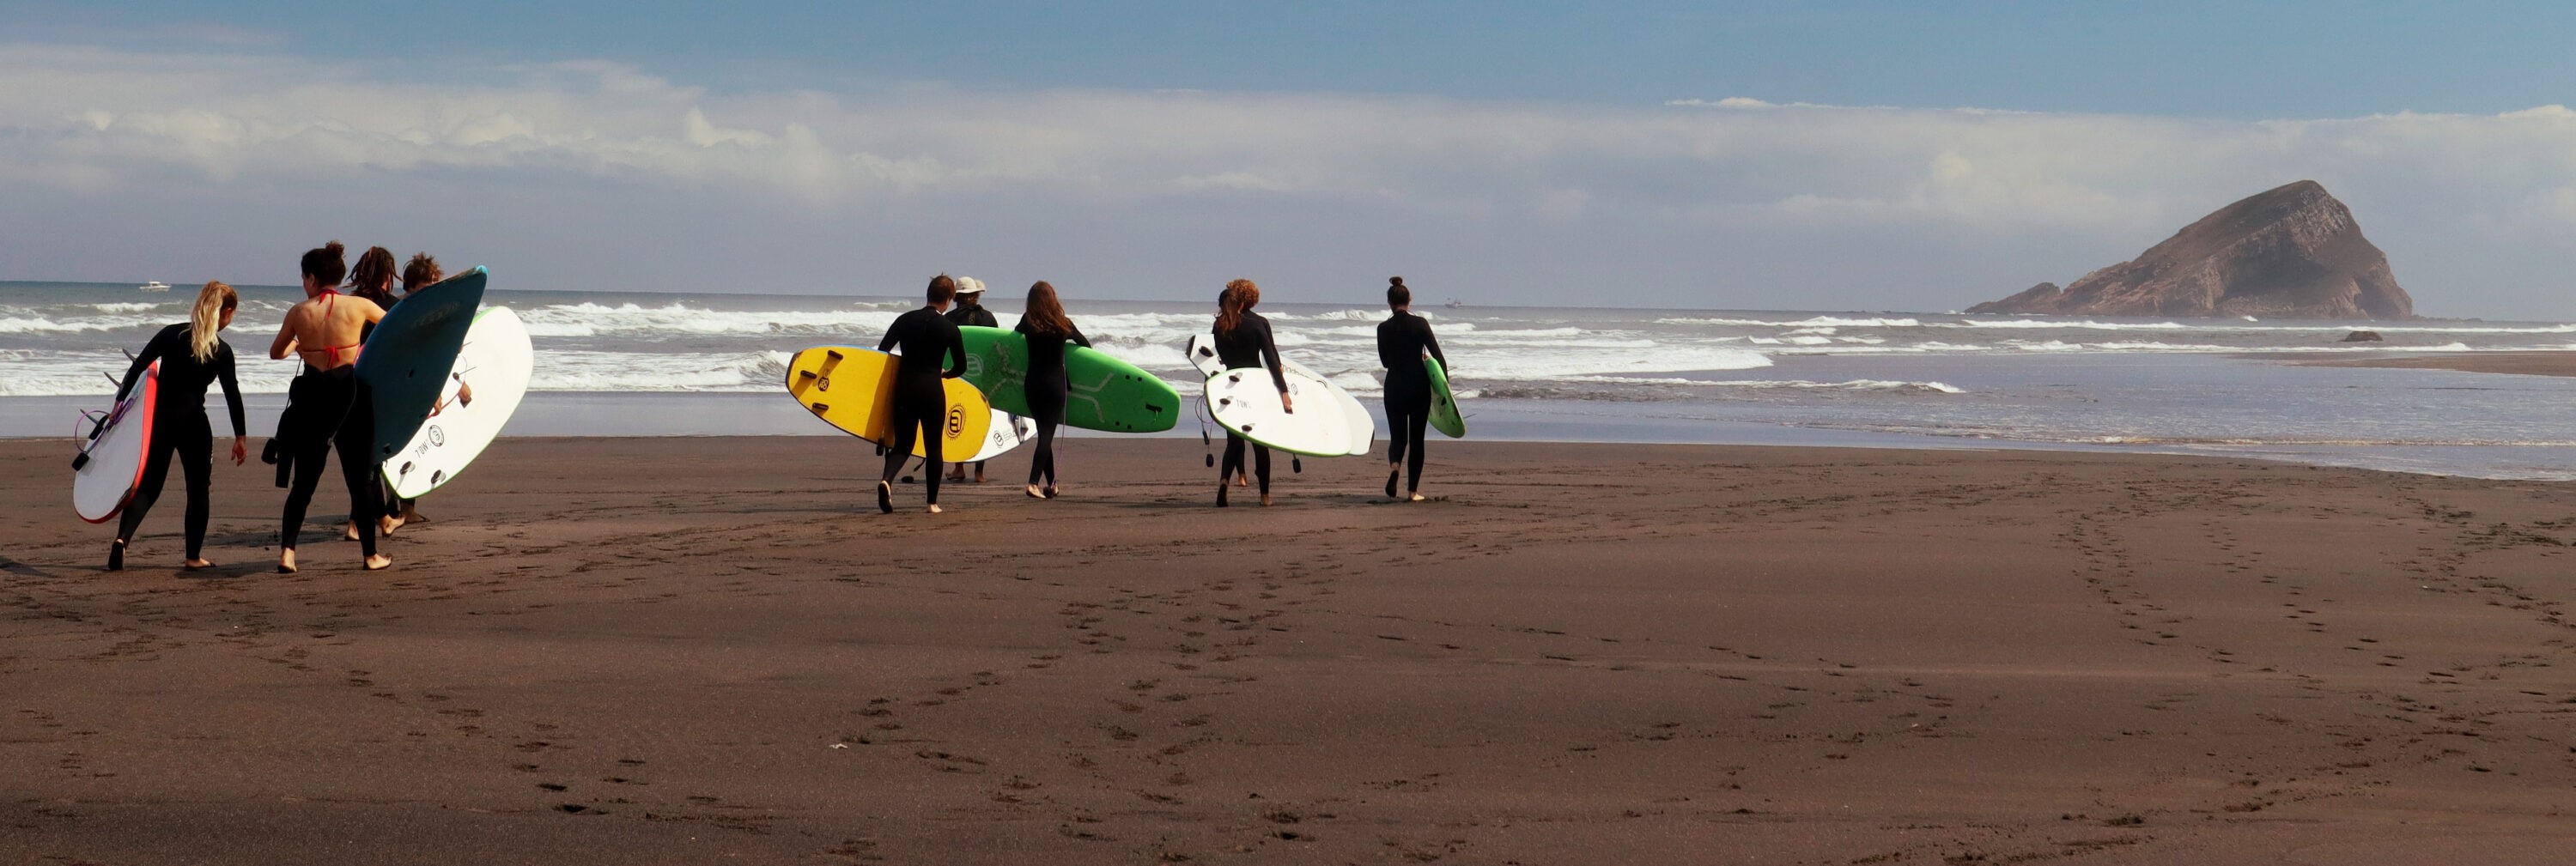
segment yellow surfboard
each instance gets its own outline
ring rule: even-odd
[[[790,359],[784,380],[789,395],[819,418],[845,432],[883,446],[890,441],[892,392],[899,358],[869,349],[844,346],[821,346],[800,351]],[[960,379],[944,379],[947,404],[943,423],[943,457],[958,461],[975,454],[989,431],[992,414],[988,400],[973,386]],[[911,453],[926,458],[925,443],[917,437]]]

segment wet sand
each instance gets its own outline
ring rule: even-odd
[[[2304,360],[2303,365],[2322,366],[2422,369],[2436,369],[2466,372],[2556,376],[2576,376],[2576,351],[2557,352],[2517,351],[2459,354],[2391,356],[2324,361]]]
[[[301,575],[267,574],[278,493],[262,467],[218,468],[213,575],[177,572],[179,495],[165,496],[121,574],[97,571],[110,530],[70,516],[59,442],[0,441],[0,863],[491,863],[2555,863],[2576,841],[2576,630],[2575,488],[2165,456],[1434,442],[1429,504],[1383,504],[1372,460],[1280,462],[1279,507],[1213,509],[1197,442],[1077,439],[1063,455],[1067,499],[1033,502],[1004,480],[947,494],[948,515],[874,513],[868,457],[851,439],[508,439],[387,544],[397,570],[362,573],[354,543],[307,541]],[[333,474],[314,510],[343,507]]]

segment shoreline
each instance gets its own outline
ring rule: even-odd
[[[993,483],[944,493],[947,515],[920,515],[917,485],[876,515],[865,447],[824,437],[506,439],[421,509],[436,519],[387,540],[393,572],[358,572],[354,544],[309,542],[301,575],[265,573],[278,495],[261,466],[217,466],[211,575],[177,572],[177,497],[157,505],[122,574],[95,571],[108,531],[69,517],[55,448],[0,441],[0,606],[0,778],[12,779],[0,859],[302,863],[493,861],[745,862],[1704,862],[1720,856],[1889,863],[2067,858],[2106,863],[2434,862],[2468,849],[2488,863],[2554,863],[2576,836],[2557,814],[2576,775],[2564,722],[2576,685],[2566,561],[2576,487],[2140,454],[1433,442],[1423,505],[1385,504],[1376,460],[1278,461],[1278,508],[1213,508],[1197,442],[1077,439],[1063,456],[1065,499],[1027,500],[1002,457]],[[315,523],[346,502],[326,480]]]
[[[2304,359],[2297,362],[2301,366],[2365,368],[2433,369],[2475,373],[2564,377],[2576,376],[2576,350],[2566,351],[2510,351],[2324,360]]]

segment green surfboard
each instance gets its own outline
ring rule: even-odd
[[[1426,356],[1423,361],[1432,386],[1432,408],[1428,420],[1429,426],[1452,438],[1464,437],[1465,429],[1464,420],[1458,409],[1446,372],[1438,360]]]
[[[1067,345],[1065,362],[1069,391],[1064,421],[1067,426],[1112,432],[1150,433],[1173,429],[1179,421],[1181,400],[1176,390],[1156,376],[1122,360],[1091,348]],[[963,378],[983,392],[996,410],[1018,415],[1031,416],[1025,393],[1028,350],[1026,337],[1010,330],[973,326],[959,328],[967,354]]]

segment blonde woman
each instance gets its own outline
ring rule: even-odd
[[[234,354],[218,334],[232,322],[240,303],[235,289],[222,282],[207,282],[196,299],[188,322],[173,324],[159,331],[136,357],[116,392],[120,402],[130,392],[144,370],[157,361],[160,365],[148,456],[138,486],[126,507],[106,565],[109,570],[122,570],[125,550],[165,484],[171,461],[176,456],[185,472],[186,492],[184,569],[197,570],[215,565],[201,556],[210,512],[212,429],[203,407],[208,386],[220,382],[226,397],[233,436],[232,457],[237,466],[247,458],[243,406],[236,379]]]

